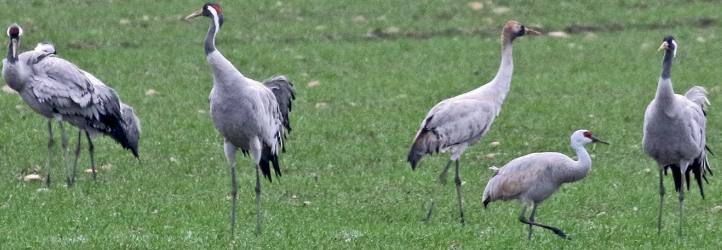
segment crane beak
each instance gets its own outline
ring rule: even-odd
[[[605,141],[603,141],[597,138],[592,136],[590,139],[591,139],[593,143],[601,143],[607,145],[609,145],[609,143]]]
[[[191,14],[186,17],[185,18],[185,19],[189,19],[193,18],[204,15],[202,10],[199,11],[197,11]]]
[[[527,28],[525,28],[525,35],[537,36],[541,36],[543,34],[539,32],[538,31]]]
[[[662,43],[662,45],[658,48],[658,52],[659,51],[669,48],[667,47],[669,46],[667,42],[666,41]]]

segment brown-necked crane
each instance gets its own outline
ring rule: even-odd
[[[516,38],[526,35],[540,35],[540,33],[526,27],[515,21],[509,21],[503,28],[501,37],[502,45],[502,54],[501,63],[497,73],[492,81],[466,93],[441,101],[432,108],[423,120],[412,144],[407,160],[414,171],[424,155],[445,152],[451,152],[450,159],[439,176],[439,184],[431,200],[431,205],[426,216],[422,221],[429,221],[434,208],[437,190],[446,182],[446,174],[450,168],[452,163],[456,161],[456,172],[455,181],[460,210],[461,224],[465,226],[461,193],[461,180],[459,176],[459,159],[467,148],[479,142],[489,130],[495,118],[499,114],[504,99],[509,91],[513,72],[512,45]]]
[[[532,226],[536,226],[551,230],[564,239],[568,239],[565,233],[557,228],[535,222],[535,213],[539,205],[557,191],[562,184],[578,181],[586,177],[591,169],[591,157],[583,146],[589,143],[608,143],[596,138],[587,130],[577,130],[571,136],[571,145],[578,157],[577,162],[564,154],[553,152],[533,153],[515,159],[509,162],[500,169],[492,167],[494,174],[485,188],[482,200],[485,208],[491,202],[498,200],[518,200],[522,202],[522,212],[519,219],[522,223],[529,225],[528,239],[531,239],[532,231]],[[529,205],[533,206],[529,219],[525,219],[525,212]]]

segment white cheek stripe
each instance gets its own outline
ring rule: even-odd
[[[219,26],[218,14],[215,8],[211,6],[207,6],[207,9],[211,12],[213,17],[212,17],[216,27],[216,29],[217,29],[221,28]]]

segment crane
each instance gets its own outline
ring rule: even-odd
[[[648,156],[655,160],[659,168],[660,208],[658,219],[658,234],[661,234],[661,226],[662,210],[665,191],[663,183],[663,172],[670,168],[674,177],[676,190],[679,191],[679,236],[683,237],[683,207],[685,178],[681,178],[684,173],[689,186],[689,171],[693,171],[703,197],[703,192],[701,178],[706,179],[706,173],[711,172],[706,153],[706,110],[709,102],[706,96],[706,91],[703,87],[695,86],[688,90],[684,96],[675,94],[671,82],[671,68],[678,49],[678,46],[673,36],[666,36],[658,50],[665,50],[662,65],[662,72],[659,78],[655,97],[648,106],[645,112],[643,132],[643,147]]]
[[[137,139],[128,128],[133,125],[125,124],[117,93],[112,89],[106,86],[95,86],[77,66],[51,53],[36,51],[30,51],[19,54],[20,40],[23,33],[22,28],[17,24],[13,24],[8,28],[7,33],[10,38],[7,57],[3,62],[3,78],[12,89],[18,92],[24,101],[36,112],[48,119],[48,131],[49,135],[47,168],[48,172],[46,184],[50,186],[50,162],[52,158],[51,150],[54,143],[52,137],[52,119],[58,120],[63,140],[63,161],[65,165],[67,176],[68,168],[64,159],[67,152],[67,140],[63,126],[62,121],[67,122],[90,135],[99,134],[108,135],[130,151],[137,157]],[[71,178],[67,177],[69,187],[72,186]]]
[[[518,200],[522,202],[522,212],[519,219],[522,223],[529,225],[528,239],[531,239],[532,231],[532,226],[536,226],[551,230],[562,238],[567,239],[567,235],[558,228],[535,222],[535,215],[538,205],[555,193],[564,183],[576,182],[586,177],[591,169],[592,162],[590,156],[583,146],[589,143],[597,143],[608,144],[607,142],[597,139],[587,130],[577,130],[571,136],[571,145],[578,157],[577,162],[563,154],[555,152],[533,153],[515,159],[509,162],[500,169],[491,167],[494,172],[484,191],[482,199],[485,209],[490,202],[498,200],[506,201],[511,200]],[[524,216],[529,205],[533,206],[532,211],[528,220]]]
[[[128,133],[128,137],[137,145],[141,129],[140,120],[135,113],[133,108],[119,100],[121,116],[123,123],[120,123]],[[67,181],[70,188],[74,184],[77,167],[77,162],[79,157],[81,145],[82,130],[78,130],[78,139],[75,151],[75,158],[71,178]],[[91,137],[91,134],[86,131],[85,130],[91,162],[91,168],[94,180],[96,180],[97,172],[95,169],[94,148]],[[108,87],[100,80],[92,74],[79,68],[77,69],[95,86],[101,89],[101,91],[108,91]],[[34,51],[47,53],[57,55],[56,48],[52,42],[41,42],[36,45]],[[139,159],[136,151],[135,155],[137,159]]]
[[[273,76],[262,83],[246,77],[235,68],[215,47],[215,38],[224,21],[221,6],[215,3],[207,3],[199,10],[189,15],[184,19],[189,19],[201,16],[209,17],[211,21],[205,41],[205,51],[208,63],[212,71],[214,84],[209,97],[212,120],[217,131],[225,138],[224,149],[227,160],[231,168],[232,194],[231,234],[234,230],[237,189],[235,170],[235,159],[238,149],[246,155],[250,154],[256,169],[256,183],[255,188],[256,198],[257,232],[261,233],[261,209],[260,200],[261,188],[259,170],[263,172],[264,177],[272,182],[271,169],[271,164],[277,177],[282,176],[278,160],[278,156],[285,146],[284,142],[287,134],[291,129],[288,116],[295,96],[292,84],[283,76]]]
[[[426,216],[422,221],[429,221],[434,208],[436,194],[440,186],[446,183],[446,174],[451,166],[452,162],[456,163],[456,173],[455,180],[462,226],[465,225],[461,193],[461,180],[459,176],[459,159],[467,148],[479,142],[489,130],[495,118],[499,114],[504,99],[509,91],[513,72],[512,45],[516,38],[526,35],[541,35],[537,31],[527,28],[516,21],[509,21],[503,28],[501,37],[502,43],[502,58],[500,66],[496,75],[491,82],[466,93],[441,101],[430,110],[422,122],[412,144],[407,160],[411,164],[412,170],[416,169],[419,162],[425,155],[449,151],[451,155],[449,160],[439,177],[439,184],[431,200],[431,205]]]

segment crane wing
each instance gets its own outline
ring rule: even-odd
[[[554,152],[547,152],[545,153],[533,153],[514,159],[498,170],[497,174],[490,179],[485,188],[482,201],[484,202],[485,206],[490,202],[497,200],[507,200],[516,199],[518,195],[531,189],[535,185],[541,185],[537,182],[546,178],[551,181],[554,181],[553,172],[553,167],[559,165],[561,161],[571,161],[566,155]]]
[[[440,137],[439,144],[440,149],[459,143],[464,142],[475,137],[484,136],[489,129],[497,113],[493,105],[489,105],[483,102],[473,99],[460,99],[456,100],[452,99],[435,106],[429,113],[420,130],[428,130],[433,131]]]

